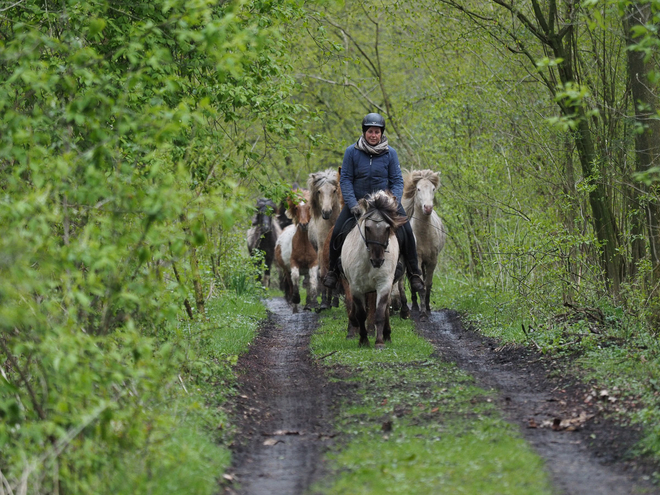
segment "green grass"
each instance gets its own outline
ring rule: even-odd
[[[475,493],[538,494],[551,493],[550,485],[541,460],[527,445],[514,428],[501,419],[488,392],[475,386],[472,378],[455,367],[436,358],[431,345],[416,334],[411,322],[393,318],[392,343],[382,350],[357,348],[357,340],[345,340],[346,313],[341,307],[323,314],[320,327],[312,339],[312,352],[318,356],[327,356],[323,360],[336,380],[358,382],[357,401],[346,401],[339,414],[336,427],[342,432],[342,443],[329,456],[333,473],[314,487],[317,492],[329,494],[410,494]]]
[[[266,313],[263,304],[253,295],[229,291],[207,302],[207,320],[190,322],[182,319],[167,332],[167,341],[179,350],[183,371],[172,378],[170,389],[163,402],[152,405],[153,409],[148,415],[150,423],[142,448],[118,460],[113,471],[101,479],[102,485],[91,489],[90,493],[108,493],[119,494],[150,493],[159,494],[170,493],[213,494],[218,492],[217,480],[231,463],[231,452],[228,445],[234,432],[228,416],[222,406],[233,393],[236,377],[233,368],[240,354],[246,351]]]

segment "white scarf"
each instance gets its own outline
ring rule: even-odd
[[[386,136],[382,136],[380,143],[375,146],[371,146],[364,138],[362,135],[357,142],[355,146],[358,149],[367,153],[371,155],[379,155],[383,154],[389,150],[388,140]]]

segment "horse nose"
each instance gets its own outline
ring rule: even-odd
[[[370,259],[370,260],[372,267],[376,268],[380,268],[383,264],[384,263],[384,259]]]
[[[426,215],[430,215],[432,213],[433,209],[432,204],[431,206],[427,205],[424,205],[423,208],[423,210]]]
[[[307,232],[308,228],[308,223],[301,223],[299,224],[303,231],[306,232]]]
[[[332,210],[323,210],[322,213],[322,217],[324,220],[328,220],[330,217],[332,213]]]

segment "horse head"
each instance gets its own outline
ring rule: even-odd
[[[425,215],[431,215],[435,204],[435,195],[440,183],[440,178],[439,173],[427,169],[425,170],[415,170],[408,172],[404,176],[404,192],[402,202],[410,217],[411,214],[410,206],[414,206],[414,212],[420,212]]]
[[[272,230],[272,216],[277,210],[276,206],[272,200],[265,198],[260,198],[257,202],[256,208],[257,210],[252,221],[252,226],[258,228],[260,231],[260,237],[268,233]]]
[[[308,186],[310,193],[310,204],[313,216],[317,218],[321,217],[325,220],[329,220],[332,215],[333,211],[337,211],[340,207],[340,197],[338,177],[336,171],[332,169],[328,169],[324,171],[310,174],[308,180]]]
[[[406,218],[399,216],[396,198],[390,192],[378,191],[359,201],[360,210],[362,214],[359,221],[359,228],[369,253],[369,259],[372,267],[379,268],[383,265],[387,248],[391,237],[399,226],[405,223]]]
[[[299,192],[296,198],[289,198],[288,203],[289,206],[286,213],[288,217],[292,220],[295,225],[300,226],[302,230],[306,232],[311,218],[310,195],[308,190],[302,190],[302,194]]]

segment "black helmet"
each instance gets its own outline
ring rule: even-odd
[[[384,133],[385,129],[385,120],[383,116],[377,113],[370,113],[364,117],[362,123],[362,128],[363,134],[369,127],[380,127]]]

